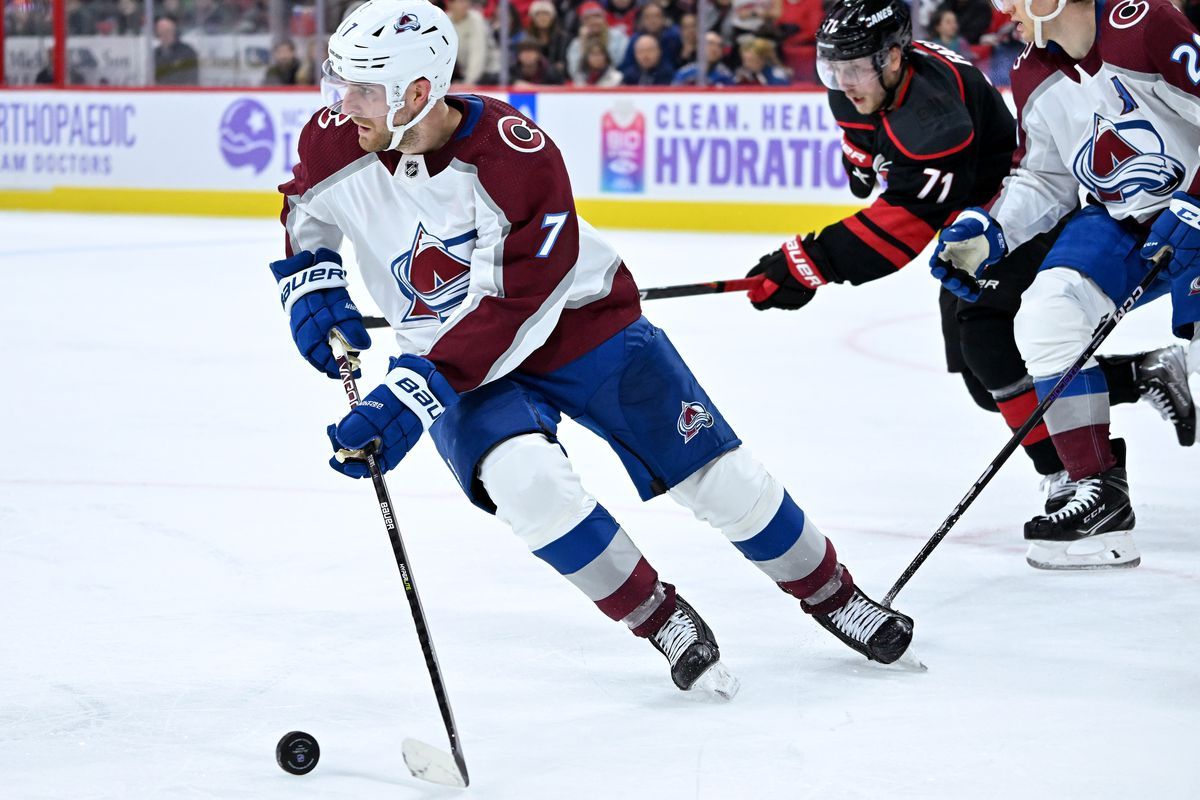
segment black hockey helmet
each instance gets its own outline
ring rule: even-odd
[[[823,20],[816,35],[818,57],[830,60],[848,60],[872,55],[896,45],[905,51],[912,43],[911,15],[908,5],[902,0],[842,0],[835,4]]]
[[[908,5],[902,0],[839,0],[823,19],[816,35],[818,71],[825,85],[834,89],[839,88],[830,70],[821,68],[823,63],[870,58],[875,71],[881,71],[892,47],[899,47],[903,54],[907,54],[912,42],[911,14]]]

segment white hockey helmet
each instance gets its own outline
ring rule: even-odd
[[[321,82],[323,98],[333,113],[370,118],[385,118],[392,135],[390,149],[397,146],[404,132],[418,123],[448,91],[458,51],[458,38],[453,24],[443,10],[424,0],[369,0],[348,15],[330,38]],[[411,82],[423,77],[431,83],[430,98],[420,113],[407,124],[397,126],[394,121],[395,113],[403,108],[405,94]]]

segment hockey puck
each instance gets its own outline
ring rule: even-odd
[[[292,774],[303,775],[311,771],[317,764],[320,754],[319,746],[315,738],[310,734],[300,731],[293,731],[284,735],[277,744],[276,753],[277,762],[282,769]]]

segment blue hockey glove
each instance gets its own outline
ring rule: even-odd
[[[271,269],[278,281],[281,303],[290,320],[293,337],[302,356],[315,368],[333,378],[339,378],[338,369],[328,342],[332,330],[336,328],[353,352],[370,348],[371,340],[363,324],[363,317],[348,296],[346,275],[339,253],[320,247],[316,252],[302,251],[289,258],[271,263]]]
[[[961,213],[953,224],[943,229],[939,235],[939,241],[930,260],[931,274],[940,281],[948,291],[969,302],[976,302],[979,298],[982,289],[976,277],[981,270],[994,263],[1006,254],[1007,249],[1003,233],[999,226],[982,208],[968,208]]]
[[[1173,277],[1200,264],[1200,200],[1182,191],[1173,193],[1168,209],[1161,212],[1151,227],[1151,231],[1141,250],[1142,257],[1150,259],[1165,245],[1171,246],[1175,251],[1166,269]]]
[[[431,361],[420,356],[404,355],[391,358],[389,372],[383,383],[377,387],[335,426],[331,425],[326,429],[336,454],[329,462],[332,469],[354,478],[368,477],[369,469],[360,452],[372,443],[381,471],[386,472],[398,464],[416,444],[425,430],[458,401],[459,396]]]

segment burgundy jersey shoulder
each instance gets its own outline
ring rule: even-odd
[[[1162,60],[1157,50],[1165,49],[1170,50],[1180,43],[1178,33],[1182,31],[1191,32],[1190,21],[1168,0],[1111,0],[1100,9],[1097,29],[1099,46],[1095,50],[1102,61],[1113,66],[1145,73],[1158,72],[1157,63]]]
[[[357,128],[349,117],[332,113],[328,108],[322,108],[313,114],[302,130],[298,142],[298,161],[293,170],[293,179],[281,185],[278,190],[288,196],[299,196],[367,154],[359,147]]]
[[[548,135],[520,111],[505,102],[487,97],[461,95],[447,98],[463,115],[463,119],[448,143],[438,151],[425,157],[431,174],[437,173],[454,161],[469,165],[494,201],[501,205],[511,222],[539,207],[541,200],[556,194],[570,196],[570,182],[560,151]]]
[[[1059,65],[1049,54],[1045,48],[1038,48],[1030,42],[1014,61],[1011,71],[1011,90],[1014,103],[1019,115],[1029,99],[1047,79],[1061,71]]]

